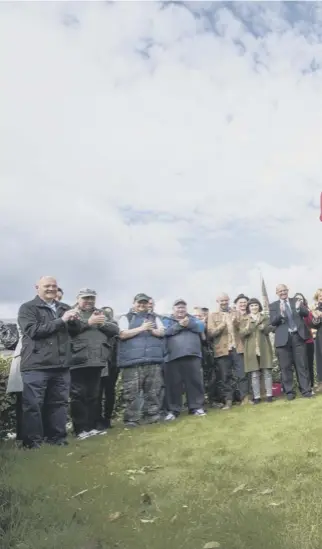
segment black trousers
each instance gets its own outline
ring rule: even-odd
[[[312,386],[313,389],[315,380],[314,379],[314,355],[315,351],[314,342],[310,342],[312,343],[306,343],[307,359],[307,364],[309,373],[311,388]]]
[[[177,415],[181,412],[182,406],[182,399],[183,385],[185,390],[187,399],[188,407],[190,411],[201,409],[204,405],[204,391],[203,376],[201,364],[201,358],[193,356],[182,357],[164,364],[164,371],[166,395],[168,410]]]
[[[26,371],[22,372],[23,387],[22,400],[23,415],[22,419],[23,441],[26,446],[32,446],[35,444],[41,444],[44,438],[44,433],[43,418],[45,413],[47,424],[47,437],[48,441],[55,442],[62,440],[66,437],[66,429],[69,391],[70,378],[69,369],[56,368],[54,369],[46,369]]]
[[[116,385],[119,373],[119,370],[116,368],[110,368],[108,376],[101,377],[100,381],[98,401],[98,406],[97,423],[105,422],[110,423],[113,413],[115,405],[116,393]]]
[[[307,353],[306,344],[297,332],[289,335],[288,341],[285,346],[276,348],[276,352],[281,370],[281,374],[284,391],[286,395],[296,395],[293,386],[293,365],[294,363],[298,383],[301,394],[304,396],[308,395],[311,391],[311,387],[307,362]]]
[[[88,432],[96,428],[98,403],[100,387],[101,373],[101,367],[84,367],[84,368],[71,369],[70,405],[71,415],[75,434],[77,435],[84,431]]]
[[[216,358],[217,367],[219,371],[219,374],[221,382],[221,386],[222,398],[225,403],[233,400],[233,378],[234,360],[233,351],[229,351],[229,355]]]

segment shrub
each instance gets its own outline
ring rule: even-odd
[[[6,357],[0,356],[0,439],[5,437],[7,433],[13,431],[15,428],[15,395],[6,393],[6,390],[10,367],[11,361],[11,357]]]

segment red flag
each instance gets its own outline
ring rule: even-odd
[[[320,194],[320,220],[322,223],[322,191]]]

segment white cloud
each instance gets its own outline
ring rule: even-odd
[[[9,264],[1,279],[0,315],[14,314],[18,302],[31,296],[34,280],[45,271],[56,275],[71,301],[80,286],[96,286],[103,300],[118,310],[125,309],[134,294],[141,290],[153,294],[161,307],[167,310],[176,296],[185,296],[191,304],[214,306],[218,292],[259,294],[258,265],[262,267],[272,299],[277,282],[286,282],[294,292],[300,290],[311,296],[318,285],[322,266],[317,247],[321,228],[318,209],[309,208],[310,201],[318,208],[322,167],[322,120],[321,71],[307,73],[313,60],[322,63],[322,48],[313,25],[291,27],[280,8],[254,6],[248,18],[258,29],[264,24],[273,31],[260,38],[250,33],[232,11],[214,6],[218,34],[205,31],[205,21],[182,7],[172,5],[162,11],[157,3],[118,3],[110,6],[103,3],[30,3],[0,7],[0,118],[0,172],[3,190],[0,203],[1,249]],[[79,17],[79,25],[65,25],[66,15]],[[207,258],[196,257],[198,245],[207,249]],[[221,249],[224,235],[230,234],[229,250]],[[260,236],[264,246],[254,246],[253,238]],[[246,260],[239,260],[240,246],[244,247]],[[319,23],[321,15],[317,9],[314,16]]]

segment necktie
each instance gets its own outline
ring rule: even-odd
[[[285,310],[288,322],[289,330],[294,331],[297,329],[294,321],[292,312],[288,301],[285,301]]]

